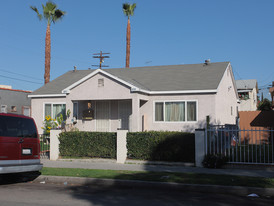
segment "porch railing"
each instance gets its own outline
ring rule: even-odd
[[[258,128],[245,130],[246,129],[239,129],[235,127],[211,127],[205,131],[206,154],[221,154],[229,158],[229,163],[252,164],[274,164],[274,128],[268,129],[262,129]]]

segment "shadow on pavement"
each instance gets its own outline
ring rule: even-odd
[[[0,174],[0,185],[14,184],[18,183],[22,183],[29,182],[34,180],[39,176],[42,174],[39,172],[25,172],[27,173],[22,173],[4,174]]]

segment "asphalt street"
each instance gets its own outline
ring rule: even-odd
[[[227,205],[270,206],[274,205],[274,199],[267,197],[252,197],[232,195],[222,194],[215,194],[191,192],[183,192],[176,190],[171,190],[157,189],[153,190],[142,188],[134,188],[134,187],[125,189],[113,187],[85,186],[77,186],[61,184],[23,183],[18,183],[16,184],[8,184],[0,185],[0,202],[1,206],[50,206],[54,205],[83,206],[107,205],[120,206],[129,205],[134,206],[147,205],[151,206],[174,205],[203,205],[222,206]]]

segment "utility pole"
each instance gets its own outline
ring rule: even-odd
[[[96,53],[92,55],[96,55],[92,57],[95,58],[99,58],[100,60],[100,64],[98,65],[93,65],[91,66],[96,66],[100,68],[98,69],[102,69],[102,67],[109,67],[106,65],[102,65],[102,63],[103,63],[105,58],[111,58],[109,56],[105,56],[103,55],[109,54],[111,53],[102,53],[102,51],[99,52],[101,53]]]

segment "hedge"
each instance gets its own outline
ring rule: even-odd
[[[81,132],[78,131],[74,132],[64,132],[59,135],[59,139],[60,143],[59,148],[61,156],[84,157],[88,157],[109,158],[116,158],[116,133],[102,132]]]
[[[195,162],[195,136],[193,133],[175,132],[159,132],[153,131],[151,132],[142,132],[128,133],[127,138],[128,158],[131,159],[147,160],[160,161],[189,162]]]

